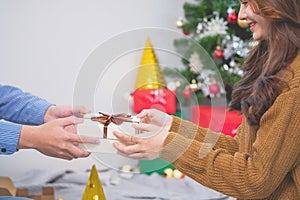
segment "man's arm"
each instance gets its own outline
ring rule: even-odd
[[[0,85],[0,118],[9,121],[22,124],[33,125],[39,125],[44,123],[44,117],[45,113],[51,104],[45,100],[29,93],[24,92],[16,87],[4,85]]]
[[[7,122],[1,122],[0,120],[0,155],[3,154],[12,154],[16,152],[17,150],[17,146],[22,125],[18,124],[11,123]]]

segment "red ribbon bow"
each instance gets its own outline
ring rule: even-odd
[[[92,122],[93,121],[96,121],[104,125],[103,138],[107,138],[107,131],[108,125],[111,123],[115,123],[113,124],[119,125],[123,123],[124,122],[133,122],[131,116],[132,115],[124,114],[124,113],[112,115],[107,114],[100,112],[98,113],[102,115],[102,116],[95,117],[91,117]]]

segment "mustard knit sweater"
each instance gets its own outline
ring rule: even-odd
[[[165,147],[160,153],[160,157],[170,162],[178,169],[201,184],[227,195],[240,199],[282,199],[286,200],[291,199],[296,200],[300,200],[300,86],[300,53],[291,65],[295,73],[286,72],[283,77],[289,84],[290,88],[284,91],[276,99],[274,103],[262,117],[260,123],[260,127],[249,126],[244,118],[235,138],[212,132],[207,129],[201,128],[190,122],[174,117],[170,132],[164,143]]]

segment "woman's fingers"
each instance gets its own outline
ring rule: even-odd
[[[153,159],[158,157],[159,155],[158,150],[159,152],[159,148],[157,148],[149,143],[149,139],[151,140],[151,138],[142,138],[140,136],[145,134],[140,134],[139,137],[127,135],[116,131],[113,132],[113,133],[118,141],[114,142],[113,145],[119,155],[120,155],[134,159]]]
[[[113,144],[114,148],[116,148],[119,153],[123,155],[126,155],[128,158],[128,155],[136,154],[141,153],[143,152],[140,152],[139,144],[127,145],[124,144],[119,142],[114,142]]]
[[[150,124],[140,123],[133,123],[132,126],[133,128],[139,131],[144,131],[149,132],[151,130],[150,127],[151,125]]]
[[[116,131],[113,131],[114,136],[118,139],[118,141],[122,143],[123,144],[127,145],[131,145],[135,143],[133,142],[137,143],[137,141],[133,141],[133,136],[131,136],[124,134],[121,133]],[[135,138],[134,140],[136,140]]]
[[[141,111],[142,112],[137,115],[137,118],[140,118],[140,122],[142,123],[151,124],[158,126],[165,127],[169,127],[172,121],[172,117],[166,113],[158,110],[156,109],[148,109]]]
[[[133,124],[132,127],[139,131],[138,137],[141,138],[150,138],[160,134],[166,131],[166,127],[156,126],[156,125],[140,123],[141,124]]]
[[[128,154],[118,151],[117,150],[117,154],[121,155],[122,156],[130,158],[139,160],[142,159],[146,159],[148,158],[146,154],[142,153],[138,153]]]
[[[153,153],[144,152],[142,149],[140,144],[136,144],[130,145],[128,146],[123,144],[119,142],[114,142],[113,145],[115,149],[116,147],[117,153],[119,155],[134,159],[153,159],[157,157],[158,157],[158,153],[152,152]]]
[[[139,118],[149,117],[150,118],[151,117],[151,113],[149,109],[145,109],[143,110],[138,114],[135,116]]]

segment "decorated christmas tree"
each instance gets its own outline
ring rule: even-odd
[[[184,11],[184,16],[179,18],[176,23],[177,28],[181,29],[184,36],[174,41],[174,45],[182,57],[182,62],[185,67],[183,70],[175,69],[176,73],[171,69],[164,69],[165,76],[172,76],[174,79],[174,74],[179,74],[184,80],[176,83],[176,94],[178,99],[188,99],[195,95],[200,105],[204,98],[216,98],[225,95],[228,103],[230,101],[231,91],[235,84],[239,80],[243,73],[241,66],[245,57],[251,47],[251,34],[249,30],[247,22],[238,19],[238,13],[240,4],[238,0],[200,0],[193,3],[185,3],[183,7]],[[201,46],[213,61],[217,70],[207,69],[207,62],[203,60],[203,53],[200,53],[195,46]],[[216,78],[218,73],[220,79]]]

